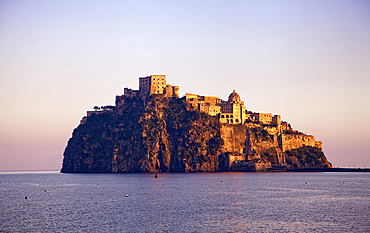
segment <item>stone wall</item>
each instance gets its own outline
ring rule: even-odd
[[[173,97],[173,89],[172,85],[167,84],[165,90],[165,94],[164,92],[165,97]]]
[[[259,161],[237,161],[231,164],[230,169],[230,171],[239,172],[255,172],[268,171],[272,166],[271,167],[271,162],[267,161],[263,161],[261,160]]]
[[[224,144],[222,150],[224,152],[239,153],[241,154],[245,152],[246,131],[246,127],[242,125],[232,125],[226,124],[221,126],[221,136],[224,141]]]
[[[179,86],[173,86],[173,97],[175,98],[179,98]]]
[[[318,141],[315,141],[315,140],[314,136],[310,135],[300,134],[281,134],[279,137],[279,143],[280,147],[282,150],[284,152],[288,150],[297,149],[303,147],[303,145],[307,146],[316,147],[322,149],[322,143]]]
[[[139,92],[138,90],[133,90],[129,88],[124,88],[124,96],[131,98],[136,97],[138,96]]]
[[[179,88],[178,86],[174,86],[167,84],[165,90],[165,92],[163,94],[166,96],[164,97],[173,98],[179,98]]]
[[[232,164],[232,163],[240,161],[242,161],[246,160],[246,158],[245,154],[229,154],[229,166],[233,165]]]
[[[144,77],[140,77],[139,80],[139,89],[140,95],[144,96],[142,97],[148,96],[154,94],[164,94],[167,85],[166,82],[166,76],[164,75],[152,75],[150,76]]]
[[[262,113],[250,112],[245,115],[247,115],[246,118],[253,119],[253,121],[262,122],[263,124],[267,124],[274,123],[279,125],[280,123],[281,125],[281,116],[279,115],[273,115],[269,113]]]
[[[280,125],[281,123],[281,116],[279,115],[274,115],[272,118],[272,123],[274,123]]]
[[[221,107],[219,106],[213,105],[215,104],[205,103],[200,103],[199,106],[199,111],[204,112],[212,116],[214,116],[218,115],[221,111]]]
[[[221,127],[221,136],[224,141],[224,144],[222,150],[223,153],[230,153],[234,156],[241,155],[246,155],[255,153],[263,159],[268,159],[272,164],[279,165],[285,165],[285,151],[300,148],[306,146],[316,147],[322,150],[322,146],[321,142],[315,141],[314,136],[302,134],[282,134],[279,129],[280,125],[276,127],[268,126],[270,127],[261,127],[260,125],[253,123],[247,123],[249,124],[241,125],[223,124]],[[255,134],[251,134],[248,132],[254,128],[267,131],[267,138],[256,137]]]

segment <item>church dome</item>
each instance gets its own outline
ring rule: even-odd
[[[239,103],[241,102],[239,94],[236,93],[234,89],[233,92],[229,95],[228,102],[232,102]]]

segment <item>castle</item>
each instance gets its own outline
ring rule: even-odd
[[[280,115],[273,115],[269,113],[259,113],[247,111],[244,105],[244,101],[242,101],[238,93],[234,91],[229,96],[228,100],[226,101],[214,96],[201,96],[199,95],[186,93],[184,97],[188,105],[188,110],[196,110],[207,113],[212,116],[218,116],[221,123],[230,124],[243,124],[247,122],[259,122],[263,124],[272,124],[281,125],[281,119]],[[135,97],[145,99],[152,95],[162,95],[168,98],[179,98],[179,86],[173,86],[166,83],[166,75],[151,75],[149,76],[139,78],[139,90],[133,90],[129,88],[124,88],[124,95],[120,96],[116,96],[116,107],[122,106],[124,98],[133,98]],[[111,108],[103,107],[101,108],[95,107],[95,111],[88,111],[87,116],[91,116],[93,114],[99,114],[113,109]]]
[[[229,96],[228,101],[225,101],[213,96],[201,96],[187,93],[185,97],[187,103],[189,103],[191,110],[198,110],[206,113],[212,116],[219,116],[220,123],[237,124],[243,124],[248,121],[255,122],[260,122],[264,124],[275,124],[280,125],[281,121],[280,115],[275,115],[264,113],[258,113],[247,111],[244,105],[244,101],[241,101],[240,96],[234,90]]]
[[[133,90],[128,88],[124,88],[124,96],[127,97],[138,97],[145,98],[150,96],[151,95],[156,94],[160,94],[165,96],[166,97],[170,97],[179,98],[179,87],[177,86],[173,86],[166,83],[166,76],[164,75],[149,75],[151,76],[144,77],[140,77],[139,80],[139,90]]]
[[[157,109],[150,108],[152,103],[158,100],[163,103],[164,107],[168,103],[174,104],[190,111],[196,111],[203,112],[212,116],[212,125],[216,119],[223,124],[216,124],[215,128],[219,128],[219,136],[222,140],[220,152],[222,156],[220,161],[231,171],[264,171],[273,169],[277,170],[286,165],[286,151],[302,148],[304,146],[315,147],[322,150],[322,146],[321,142],[315,141],[314,137],[293,130],[288,122],[281,122],[281,116],[268,113],[262,113],[247,111],[245,106],[239,95],[234,89],[226,101],[214,96],[204,96],[187,93],[180,99],[173,101],[161,101],[165,98],[179,98],[179,87],[166,84],[166,75],[153,75],[145,77],[139,77],[139,90],[133,90],[128,88],[124,88],[124,94],[116,97],[116,101],[115,106],[94,107],[94,111],[88,111],[86,116],[81,120],[81,125],[86,123],[87,119],[94,115],[106,113],[114,113],[121,114],[124,112],[128,113],[135,110],[138,106],[145,107],[144,110],[151,109],[147,117],[160,118],[165,122],[165,116],[169,108]],[[204,149],[201,149],[192,151],[200,154],[205,153],[208,144],[202,141]],[[211,127],[203,132],[194,131],[197,137],[214,128]],[[151,121],[151,127],[158,125],[164,126],[155,121]],[[300,164],[299,160],[288,160],[293,164]],[[204,140],[209,140],[214,137],[218,133],[214,133]],[[205,122],[198,122],[199,126],[208,124]],[[158,156],[162,156],[157,146],[158,152]],[[152,96],[158,96],[159,98],[149,98]],[[197,140],[202,142],[201,136]],[[126,130],[123,127],[118,130]],[[116,160],[116,154],[112,157]],[[167,135],[167,130],[163,133]],[[148,152],[148,156],[153,152]],[[192,114],[182,114],[185,115],[194,115]],[[185,107],[182,103],[186,103]],[[195,114],[200,118],[199,114]],[[123,124],[124,120],[119,124]]]

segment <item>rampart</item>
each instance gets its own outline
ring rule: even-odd
[[[279,145],[283,152],[294,149],[297,149],[303,147],[303,145],[306,146],[316,147],[320,149],[322,149],[322,143],[319,141],[315,141],[315,140],[314,136],[310,135],[300,134],[281,134],[279,137]]]

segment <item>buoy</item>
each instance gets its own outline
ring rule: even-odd
[[[128,197],[128,195],[125,196]]]
[[[147,194],[146,191],[145,194]]]
[[[307,184],[307,182],[304,183]]]
[[[54,190],[56,189],[54,188],[53,188]]]
[[[156,172],[155,178],[158,178],[158,176]]]
[[[27,199],[27,197],[24,198]]]
[[[222,180],[221,183],[223,182]]]
[[[99,183],[96,184],[99,185]]]
[[[46,192],[46,189],[43,191]]]

